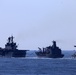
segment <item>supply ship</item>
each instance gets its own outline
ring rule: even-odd
[[[56,46],[56,41],[53,41],[53,45],[52,46],[48,46],[48,47],[42,49],[40,48],[38,49],[40,50],[35,52],[38,57],[42,57],[55,58],[61,58],[65,55],[63,54],[62,53],[62,52],[60,48]]]
[[[18,46],[17,45],[13,40],[14,37],[12,36],[10,37],[8,37],[8,41],[5,45],[5,48],[1,48],[0,46],[0,57],[25,57],[26,55],[27,50],[21,50],[17,49]]]

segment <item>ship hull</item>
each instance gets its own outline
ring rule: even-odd
[[[26,57],[26,50],[11,50],[1,49],[0,52],[0,57]]]
[[[62,54],[58,55],[54,54],[56,55],[52,54],[49,54],[37,52],[35,52],[38,57],[42,57],[49,58],[63,58],[65,56]]]
[[[24,50],[16,50],[18,51],[14,51],[13,56],[14,57],[26,57],[26,51]]]

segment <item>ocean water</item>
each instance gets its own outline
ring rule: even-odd
[[[33,53],[35,52],[29,52],[28,51],[27,56],[26,58],[0,58],[0,75],[76,75],[76,59],[71,57],[72,52],[63,52],[65,53],[65,57],[63,58],[51,59],[53,58],[41,58],[35,57],[37,56]],[[31,58],[30,56],[31,54]]]

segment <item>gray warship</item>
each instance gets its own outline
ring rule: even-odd
[[[38,57],[42,57],[51,58],[60,58],[64,57],[64,53],[63,55],[62,52],[60,48],[56,46],[56,41],[53,41],[53,45],[52,46],[48,46],[48,47],[42,49],[38,47],[39,49],[40,50],[35,52]]]
[[[0,57],[26,57],[26,54],[27,50],[20,50],[16,48],[18,47],[16,43],[15,41],[14,43],[13,39],[15,37],[12,36],[10,37],[8,37],[8,41],[5,45],[5,48],[1,48],[0,46]]]
[[[76,50],[74,50],[74,53],[72,55],[73,58],[76,58]],[[76,47],[76,45],[73,46]]]

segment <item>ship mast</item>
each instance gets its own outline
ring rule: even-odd
[[[13,38],[15,37],[12,36],[10,37],[8,37],[8,41],[5,46],[5,48],[9,50],[10,49],[17,49],[17,46],[15,42],[14,44]]]

